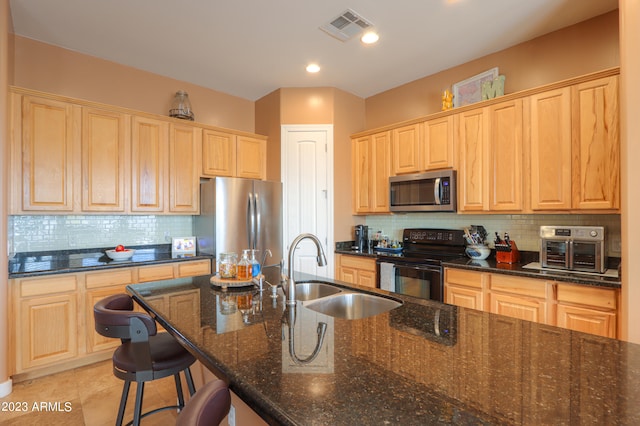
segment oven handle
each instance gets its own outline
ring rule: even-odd
[[[435,272],[442,272],[442,267],[438,266],[427,265],[423,265],[408,263],[397,263],[389,262],[394,264],[394,270],[399,268],[410,269],[421,270]]]
[[[574,244],[573,240],[572,240],[568,242],[568,247],[566,251],[567,255],[566,261],[566,265],[568,269],[573,270],[574,266]]]

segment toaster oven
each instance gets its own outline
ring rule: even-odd
[[[605,231],[604,227],[592,226],[540,226],[540,263],[543,268],[551,268],[587,272],[604,273],[606,269]]]

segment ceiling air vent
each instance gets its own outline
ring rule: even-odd
[[[372,26],[372,24],[351,9],[347,9],[347,10],[333,19],[319,28],[341,41],[346,41],[361,33],[366,29]]]

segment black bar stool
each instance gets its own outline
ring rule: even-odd
[[[122,425],[129,389],[132,382],[137,382],[134,416],[132,423],[137,426],[140,424],[140,419],[150,414],[167,409],[182,409],[185,405],[179,373],[184,371],[190,395],[194,395],[195,389],[189,367],[195,362],[195,358],[167,332],[157,333],[156,323],[148,314],[133,311],[133,300],[128,294],[118,294],[101,299],[94,307],[95,330],[105,337],[121,338],[122,343],[115,351],[112,358],[114,375],[124,381],[123,390],[116,425]],[[163,407],[142,414],[142,401],[145,382],[171,376],[175,377],[178,405]]]
[[[178,416],[176,426],[210,426],[219,425],[229,412],[231,404],[231,398],[229,388],[224,381],[219,379],[210,382],[201,387],[185,406]]]

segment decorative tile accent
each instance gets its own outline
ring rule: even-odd
[[[526,215],[522,214],[506,215],[475,215],[440,213],[413,213],[409,214],[399,214],[388,216],[367,216],[365,225],[369,226],[369,233],[382,231],[392,239],[401,240],[403,228],[432,228],[459,229],[473,225],[483,225],[489,233],[488,239],[491,247],[495,231],[502,236],[504,232],[508,232],[511,239],[515,241],[520,250],[533,251],[539,251],[539,226],[544,225],[565,225],[604,226],[608,245],[608,256],[621,257],[620,247],[621,231],[620,215],[596,215],[562,214]]]
[[[128,246],[163,244],[171,243],[171,237],[192,236],[192,216],[162,216],[148,215],[144,216],[132,215],[113,216],[75,215],[64,216],[54,215],[44,216],[10,216],[8,223],[8,237],[9,255],[15,253],[54,250],[63,250],[114,246],[118,244],[130,245]]]

